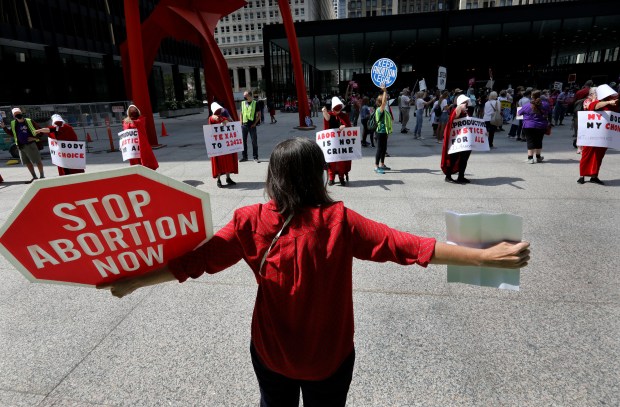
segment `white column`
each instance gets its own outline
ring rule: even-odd
[[[258,66],[256,67],[257,71],[257,79],[258,81],[262,80],[262,67],[260,66]]]
[[[239,86],[239,81],[238,68],[233,68],[233,76],[234,88],[234,92],[238,92],[240,91]]]
[[[250,69],[249,67],[245,67],[245,75],[246,85],[246,89],[251,89],[250,78]]]

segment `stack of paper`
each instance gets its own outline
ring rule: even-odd
[[[446,212],[447,236],[448,243],[473,248],[486,248],[503,241],[509,241],[518,242],[522,240],[522,217],[506,214],[488,214],[484,213],[468,214],[459,214],[452,212]],[[508,269],[498,268],[449,265],[447,269],[447,281],[512,290],[519,290],[520,278],[520,269]]]

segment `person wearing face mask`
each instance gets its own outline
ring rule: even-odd
[[[11,121],[10,128],[0,121],[0,125],[6,133],[12,136],[19,149],[20,158],[23,164],[26,165],[32,177],[31,180],[26,182],[27,185],[37,179],[34,167],[36,165],[39,172],[39,178],[44,179],[44,170],[41,157],[37,143],[39,140],[38,135],[41,129],[38,124],[31,119],[24,116],[20,108],[12,108],[12,113],[15,119]]]
[[[251,92],[245,90],[244,95],[245,102],[243,100],[241,104],[242,118],[242,132],[244,151],[243,149],[242,157],[239,161],[243,162],[248,161],[247,144],[248,132],[250,136],[252,144],[253,158],[255,162],[259,162],[258,156],[257,135],[257,131],[256,127],[261,118],[261,113],[258,108],[256,102],[253,98]]]
[[[332,110],[328,111],[326,107],[321,108],[324,119],[324,130],[331,129],[337,129],[341,130],[347,127],[351,127],[351,123],[348,115],[343,111],[344,105],[342,101],[335,95],[332,99]],[[346,186],[346,182],[348,181],[348,174],[351,169],[351,160],[341,161],[328,163],[328,177],[329,175],[328,185],[335,185],[335,176],[338,175],[339,181],[341,186]]]
[[[127,116],[123,121],[123,130],[133,129],[137,129],[139,142],[140,158],[134,159],[130,159],[130,165],[142,165],[155,171],[159,166],[148,139],[145,123],[137,106],[132,104],[127,108]]]
[[[64,141],[78,141],[78,137],[73,128],[68,124],[64,120],[58,113],[51,116],[52,125],[41,129],[40,132],[49,134],[51,138]],[[83,169],[76,169],[60,167],[57,167],[59,176],[82,173],[86,171]]]

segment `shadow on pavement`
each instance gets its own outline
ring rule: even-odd
[[[513,183],[520,181],[526,181],[522,178],[508,177],[495,177],[493,178],[470,178],[472,185],[491,186],[505,185],[509,185],[518,189],[525,189]]]

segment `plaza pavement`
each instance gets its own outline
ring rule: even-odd
[[[532,263],[521,272],[521,290],[517,292],[446,283],[446,266],[413,267],[354,261],[354,296],[357,358],[348,406],[620,406],[620,258],[618,251],[620,236],[620,156],[616,150],[608,150],[600,176],[608,185],[577,184],[579,158],[571,144],[568,119],[545,140],[544,164],[525,165],[525,144],[509,140],[506,132],[496,134],[497,149],[487,153],[473,152],[466,173],[473,183],[465,186],[445,183],[439,167],[440,147],[430,137],[430,125],[424,121],[424,142],[399,133],[398,123],[389,141],[387,164],[393,169],[383,176],[373,173],[374,148],[364,149],[364,159],[354,162],[349,187],[330,186],[331,195],[361,214],[402,230],[445,239],[444,211],[471,212],[504,212],[524,216],[524,238],[532,243]],[[240,263],[223,272],[183,284],[174,283],[142,289],[119,301],[107,292],[92,289],[30,283],[2,257],[0,265],[0,406],[257,406],[259,394],[249,355],[250,324],[256,285],[247,265]],[[205,153],[201,125],[207,120],[204,114],[165,120],[169,137],[159,139],[166,147],[154,151],[160,163],[159,172],[210,192],[216,230],[227,222],[236,208],[265,200],[263,189],[267,163],[241,162],[236,188],[217,189]],[[0,185],[0,223],[4,221],[27,187],[28,172],[23,166],[7,166],[8,152],[1,152],[0,172],[6,181]],[[292,136],[313,137],[313,133],[293,130],[298,115],[277,113],[278,123],[258,127],[260,158],[266,160],[275,143]],[[119,153],[101,152],[106,145],[95,142],[88,158],[88,173],[123,166]],[[45,163],[47,177],[58,176],[48,158]]]

